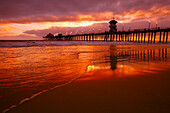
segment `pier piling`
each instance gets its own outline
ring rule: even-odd
[[[167,30],[166,37],[166,44],[168,41],[168,32]]]
[[[163,44],[165,40],[165,34],[166,32],[164,30],[163,37]]]

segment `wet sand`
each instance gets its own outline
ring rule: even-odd
[[[140,76],[136,76],[117,78],[111,79],[107,78],[103,79],[79,80],[79,79],[65,86],[56,88],[40,95],[36,97],[31,100],[26,102],[7,112],[8,113],[170,113],[170,75],[169,77],[170,69],[166,70],[158,71],[155,73],[146,73]]]

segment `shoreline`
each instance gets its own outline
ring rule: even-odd
[[[157,43],[159,42],[154,43],[150,44],[152,43],[145,43],[129,42],[124,42],[108,41],[63,41],[41,40],[14,40],[12,41],[6,40],[4,41],[0,41],[0,48],[9,47],[31,47],[35,46],[39,47],[50,46],[56,47],[63,46],[84,46],[82,45],[87,46],[100,46],[98,45],[109,46],[113,45],[117,46],[121,45],[134,46],[149,46],[147,47],[156,46],[160,46],[165,47],[166,45],[167,49],[170,45],[170,43]]]
[[[91,41],[77,40],[0,40],[0,42],[30,42],[34,41],[45,42],[75,42],[73,41],[78,42],[122,42],[129,43],[129,42],[141,44],[170,44],[170,41],[169,41],[166,43],[159,43],[159,41],[157,41],[154,43],[149,43],[147,42],[143,43],[139,43],[135,41],[128,41],[130,42],[126,41],[111,41],[97,40]]]
[[[74,81],[70,84],[63,87],[59,87],[45,92],[29,101],[27,101],[20,105],[5,113],[57,113],[55,112],[64,113],[106,113],[104,112],[111,113],[115,112],[118,113],[162,113],[160,112],[166,113],[170,112],[169,104],[170,106],[170,93],[169,88],[170,90],[169,81],[170,81],[169,70],[158,71],[155,74],[151,73],[147,73],[146,75],[129,77],[119,78],[113,79],[91,80],[78,80]]]
[[[64,84],[59,85],[54,87],[52,87],[48,89],[42,90],[42,91],[32,95],[33,96],[25,98],[21,100],[20,101],[20,102],[14,105],[13,105],[6,109],[1,112],[4,113],[5,113],[18,106],[33,99],[42,94],[49,91],[54,89],[57,88],[63,87],[70,84],[81,77],[82,76],[86,73],[87,69],[87,67],[91,64],[89,63],[86,67],[86,69],[84,73],[83,73],[79,76]]]
[[[106,42],[108,41],[100,40],[91,41],[77,40],[0,40],[0,42],[20,42],[24,41],[22,42],[29,41],[38,41],[42,42],[47,41],[52,42],[50,41],[54,42],[52,41],[57,42],[70,42],[75,41],[79,42],[77,41],[88,42]],[[108,42],[110,42],[109,40]],[[113,40],[112,42],[114,42]],[[115,42],[116,42],[116,41],[115,40]]]

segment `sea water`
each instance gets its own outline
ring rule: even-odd
[[[68,84],[77,79],[84,80],[92,79],[101,78],[101,76],[82,76],[86,73],[93,72],[100,72],[100,70],[104,70],[104,72],[111,72],[111,74],[104,73],[102,76],[107,78],[107,75],[114,77],[123,77],[127,75],[136,75],[143,72],[153,72],[153,73],[157,70],[169,69],[170,63],[169,64],[170,44],[143,44],[127,42],[105,42],[97,41],[93,42],[73,41],[8,41],[1,41],[0,44],[0,112],[9,109],[22,103],[37,96],[42,93],[56,87],[60,87]]]

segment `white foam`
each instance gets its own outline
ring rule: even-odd
[[[52,90],[56,88],[63,87],[71,83],[82,76],[87,72],[88,66],[92,63],[90,62],[86,67],[86,71],[85,69],[84,73],[77,77],[64,84],[63,84],[56,86],[53,87],[46,90],[44,90],[35,94],[30,97],[26,98],[22,100],[17,104],[16,105],[12,105],[12,106],[4,110],[2,113],[5,113],[13,109],[19,105],[20,105],[26,102],[31,100],[40,95],[43,93],[48,92],[50,90]]]

